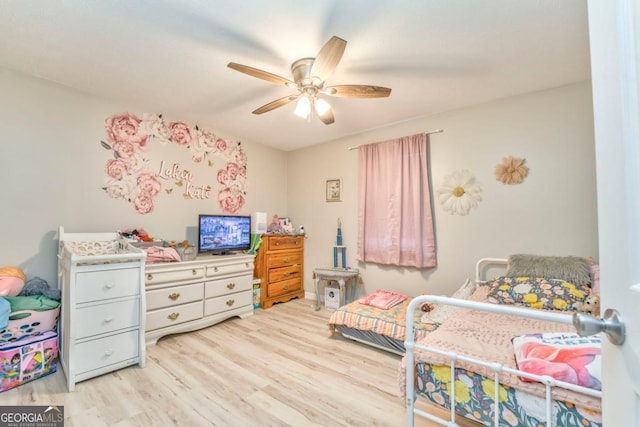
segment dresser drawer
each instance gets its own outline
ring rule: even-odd
[[[203,302],[202,299],[200,301],[162,309],[147,313],[146,324],[146,328],[148,331],[161,328],[199,319],[203,317]]]
[[[286,280],[274,283],[269,283],[267,286],[267,297],[274,297],[285,294],[302,289],[302,282],[300,277],[292,279]]]
[[[193,268],[165,271],[153,271],[153,269],[148,269],[145,275],[145,282],[146,286],[171,282],[180,282],[198,279],[204,277],[204,267],[193,267]]]
[[[245,306],[253,305],[251,290],[242,292],[226,295],[205,300],[205,308],[204,315],[208,316]]]
[[[127,328],[136,327],[140,324],[140,301],[138,297],[130,300],[98,305],[82,307],[76,310],[77,317],[74,319],[76,323],[76,338],[79,339]]]
[[[276,282],[282,280],[296,278],[300,277],[302,273],[302,265],[298,264],[279,268],[272,268],[268,270],[268,278],[269,282]]]
[[[303,256],[302,252],[290,252],[283,254],[269,254],[267,257],[267,268],[275,268],[290,265],[298,264],[302,265],[303,261]]]
[[[203,291],[204,287],[204,283],[198,283],[194,284],[177,286],[154,290],[150,290],[146,292],[146,296],[147,310],[149,311],[161,308],[179,305],[195,301],[201,301],[204,295]]]
[[[139,295],[140,289],[140,269],[136,268],[129,268],[125,269],[118,269],[87,272],[81,272],[76,274],[76,284],[75,288],[76,296],[76,301],[80,303],[103,300],[113,298]]]
[[[80,374],[131,359],[139,357],[139,330],[132,331],[99,339],[76,344],[74,351],[80,356],[75,359],[75,365],[73,368],[77,374]]]
[[[210,298],[228,294],[235,293],[252,289],[252,283],[253,277],[251,274],[243,276],[209,281],[205,282],[205,298]]]
[[[304,236],[298,235],[299,236],[286,235],[281,236],[270,236],[268,239],[268,251],[279,250],[302,249]]]
[[[244,262],[240,263],[236,263],[232,264],[211,266],[207,266],[206,271],[206,276],[208,277],[226,275],[235,274],[233,275],[241,274],[245,272],[252,272],[254,267],[253,262]]]

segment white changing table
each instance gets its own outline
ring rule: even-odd
[[[144,325],[145,321],[144,269],[146,253],[123,240],[115,233],[66,233],[61,226],[58,232],[58,286],[62,293],[62,301],[59,334],[60,363],[66,376],[68,391],[74,391],[75,383],[134,364],[144,367],[145,359]],[[99,242],[106,252],[95,251],[87,252],[85,245],[89,242]]]

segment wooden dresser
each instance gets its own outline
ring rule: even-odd
[[[304,235],[297,235],[265,234],[261,237],[262,243],[256,255],[254,277],[261,279],[260,304],[262,308],[269,308],[275,303],[288,301],[294,298],[304,298],[303,272],[304,248]]]
[[[244,318],[253,314],[252,284],[253,280],[253,255],[236,254],[222,256],[202,255],[191,261],[154,264],[148,264],[145,271],[146,307],[146,331],[145,336],[147,345],[155,345],[158,339],[166,335],[191,331],[215,324],[232,317]]]

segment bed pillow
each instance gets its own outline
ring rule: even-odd
[[[549,376],[558,380],[601,391],[601,341],[599,335],[582,337],[574,333],[544,333],[542,334],[529,334],[513,338],[514,354],[518,369],[532,374]],[[530,382],[535,380],[525,377],[521,377],[522,381]]]
[[[401,303],[409,297],[406,295],[391,291],[379,289],[377,291],[361,298],[358,301],[360,304],[372,306],[384,310],[386,310],[392,307]]]
[[[591,284],[590,266],[586,258],[571,256],[562,257],[550,256],[542,256],[522,254],[517,254],[509,257],[507,269],[505,276],[510,277],[519,277],[523,276],[534,277],[541,277],[557,279],[576,284]]]
[[[440,304],[434,304],[436,308],[422,315],[421,321],[422,323],[431,324],[441,324],[449,317],[452,311],[458,308],[456,306]],[[463,285],[450,297],[460,299],[468,299],[472,295],[476,288],[476,284],[467,278]]]
[[[539,277],[499,277],[488,283],[489,289],[487,296],[488,302],[506,305],[518,305],[538,309],[565,311],[576,311],[581,304],[590,296],[591,292],[589,285],[577,285],[573,283],[557,279],[551,279]]]

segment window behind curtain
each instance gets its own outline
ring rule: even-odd
[[[418,134],[401,138],[367,145],[359,146],[359,171],[358,238],[357,257],[359,261],[401,266],[410,266],[419,268],[436,267],[435,241],[428,179],[427,134]]]

